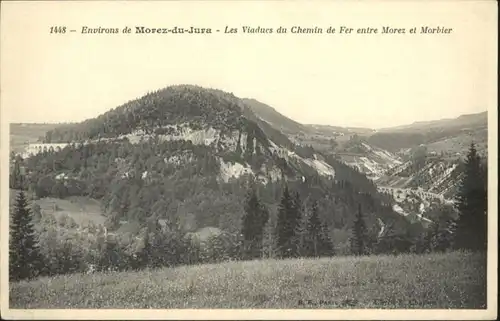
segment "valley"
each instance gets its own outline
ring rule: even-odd
[[[278,113],[274,108],[251,99],[250,106],[260,118],[286,133],[294,143],[306,146],[311,146],[322,153],[332,155],[337,159],[363,174],[374,182],[380,192],[388,193],[393,199],[398,213],[406,217],[416,217],[428,223],[429,219],[425,217],[425,212],[431,210],[431,203],[452,204],[458,184],[462,177],[462,162],[472,142],[476,144],[479,154],[485,157],[487,150],[487,112],[471,115],[464,115],[455,119],[439,120],[431,122],[417,122],[410,125],[378,130],[363,128],[352,128],[323,125],[302,125]]]

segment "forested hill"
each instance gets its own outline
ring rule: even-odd
[[[35,191],[38,197],[80,195],[101,199],[110,229],[118,228],[123,221],[145,224],[162,219],[179,225],[186,232],[209,226],[236,233],[240,229],[244,200],[250,185],[255,185],[258,193],[270,210],[271,215],[270,226],[275,225],[276,211],[285,183],[294,191],[298,191],[305,207],[313,200],[318,200],[320,213],[332,233],[337,230],[349,231],[356,212],[361,207],[366,214],[367,224],[373,236],[378,235],[382,225],[406,232],[409,226],[405,219],[392,211],[390,198],[377,192],[375,185],[362,174],[328,156],[322,155],[311,147],[295,145],[282,133],[257,117],[243,100],[223,91],[187,85],[170,87],[150,93],[141,98],[129,102],[95,118],[76,124],[62,126],[46,133],[45,142],[71,142],[61,151],[47,151],[24,160],[18,160],[15,166],[24,167],[26,174],[21,186],[14,169],[10,187],[23,187]]]
[[[169,87],[149,93],[138,99],[130,101],[95,118],[78,123],[60,127],[48,132],[45,138],[45,142],[52,143],[112,137],[130,133],[136,130],[143,130],[147,133],[166,126],[180,124],[187,121],[194,126],[208,123],[215,128],[237,128],[242,112],[243,106],[234,95],[217,90],[188,85],[180,85]]]

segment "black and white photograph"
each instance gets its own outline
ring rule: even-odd
[[[356,319],[389,318],[410,319],[496,319],[497,309],[497,7],[493,1],[427,2],[399,1],[7,1],[1,3],[1,284],[1,310],[6,319],[116,318],[201,319]]]

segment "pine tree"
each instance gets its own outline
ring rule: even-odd
[[[40,222],[42,218],[41,209],[40,205],[36,203],[35,202],[32,206],[33,220],[35,222]]]
[[[291,225],[293,229],[293,235],[291,241],[292,251],[291,256],[296,257],[300,256],[301,244],[301,238],[302,230],[301,232],[302,225],[301,227],[303,211],[301,198],[299,193],[295,192],[292,203],[293,203],[292,211],[289,218]]]
[[[307,221],[306,226],[304,246],[304,255],[310,257],[332,256],[334,253],[333,245],[330,238],[328,228],[326,224],[320,220],[318,210],[318,205],[316,201],[311,205],[311,213]]]
[[[244,246],[243,250],[244,252],[244,257],[248,259],[260,257],[262,254],[263,239],[264,233],[264,228],[269,219],[269,214],[266,208],[260,201],[257,196],[255,189],[252,188],[248,194],[245,206],[245,214],[243,218],[242,231]]]
[[[431,225],[426,236],[426,240],[428,243],[428,247],[429,251],[438,252],[443,252],[447,250],[451,247],[452,241],[452,236],[451,232],[453,228],[452,208],[447,207],[443,207],[439,216]]]
[[[422,234],[415,238],[410,251],[417,254],[422,254],[428,251],[430,246],[430,240],[429,242],[427,233],[422,233]]]
[[[473,143],[472,142],[465,163],[465,171],[464,176],[459,187],[459,191],[456,198],[456,206],[459,214],[454,235],[454,248],[475,251],[485,251],[487,239],[487,207],[486,170],[481,164],[481,160]]]
[[[275,257],[276,245],[276,234],[275,236],[276,228],[276,217],[270,217],[264,228],[263,245],[263,251],[264,257],[269,258],[273,258]]]
[[[324,221],[321,225],[320,244],[320,249],[319,256],[323,257],[324,256],[331,256],[335,255],[335,250],[330,236],[328,227]]]
[[[10,228],[9,253],[9,274],[11,280],[17,280],[31,278],[37,276],[42,266],[42,258],[39,249],[39,245],[34,228],[32,214],[27,202],[24,192],[20,191],[16,199],[15,207],[11,217]]]
[[[311,209],[311,214],[307,222],[307,235],[305,244],[305,248],[306,256],[311,257],[318,257],[320,248],[319,240],[321,229],[321,223],[319,218],[318,211],[317,202],[314,202]]]
[[[292,257],[294,253],[294,242],[296,222],[295,223],[293,219],[294,213],[294,202],[289,192],[288,186],[285,186],[280,204],[278,210],[278,219],[276,229],[276,244],[277,248],[278,256],[282,258]]]
[[[11,154],[11,159],[12,167],[10,172],[10,176],[9,187],[12,188],[17,189],[22,188],[23,183],[22,180],[22,176],[20,164],[22,160],[21,156],[15,155],[13,151]]]
[[[365,223],[361,209],[361,204],[358,205],[358,211],[354,223],[352,231],[351,244],[351,250],[352,254],[357,255],[366,255],[366,238],[367,232]]]
[[[430,250],[434,252],[443,252],[447,250],[449,248],[450,244],[450,235],[446,225],[443,225],[439,223],[434,223],[433,233],[431,238],[430,241]]]
[[[308,224],[309,218],[304,211],[303,216],[301,211],[301,213],[300,220],[299,220],[296,231],[296,236],[298,239],[298,244],[297,242],[298,250],[298,256],[302,257],[307,256],[308,256],[309,251],[308,246]]]
[[[321,222],[319,216],[318,210],[318,206],[317,202],[314,202],[311,209],[311,214],[308,220],[307,225],[306,252],[308,257],[319,257],[321,252],[322,246],[322,242],[321,237],[322,229]]]

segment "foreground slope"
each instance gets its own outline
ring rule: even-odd
[[[484,259],[481,254],[455,253],[442,254],[363,257],[346,257],[300,260],[272,260],[237,262],[174,268],[138,272],[102,273],[91,275],[78,274],[48,278],[27,282],[12,283],[10,287],[10,308],[38,308],[265,308],[466,308],[473,309],[486,308],[486,274]]]

